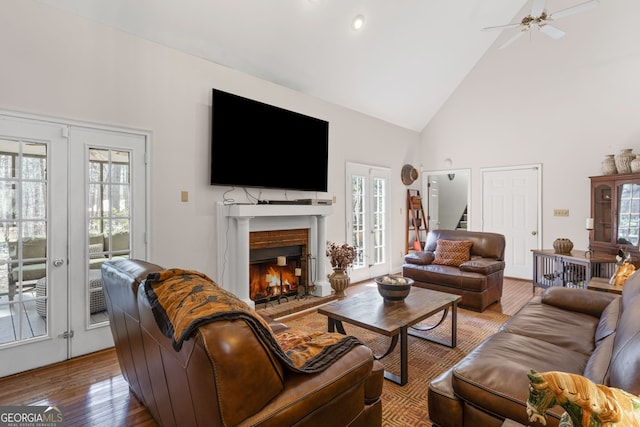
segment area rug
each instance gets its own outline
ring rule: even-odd
[[[457,362],[487,338],[496,332],[510,316],[490,310],[480,313],[458,308],[457,345],[454,349],[411,336],[408,343],[409,353],[409,363],[408,382],[405,386],[400,386],[390,381],[384,380],[382,399],[383,427],[431,426],[428,416],[427,393],[429,382]],[[375,354],[383,354],[389,346],[390,338],[344,323],[346,332],[357,337],[372,349]],[[327,329],[327,317],[315,312],[286,321],[290,327],[309,332]],[[399,345],[391,354],[381,360],[386,370],[399,375]],[[429,333],[434,337],[449,340],[451,328],[451,312],[444,323]],[[420,325],[429,325],[437,323],[441,314],[421,322]]]

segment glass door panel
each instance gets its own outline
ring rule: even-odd
[[[67,141],[64,137],[64,125],[1,115],[0,123],[0,183],[0,358],[11,363],[0,364],[0,376],[6,375],[64,360],[67,354],[67,266],[66,262],[67,168]]]
[[[0,225],[3,240],[0,244],[0,264],[6,267],[0,271],[0,301],[5,302],[2,307],[2,314],[13,318],[13,332],[4,329],[0,340],[0,344],[24,341],[47,334],[47,324],[42,317],[46,317],[47,313],[46,279],[47,273],[46,251],[47,247],[47,223],[46,219],[47,195],[46,173],[47,167],[47,145],[42,143],[28,143],[21,141],[2,140],[0,144],[0,185],[4,192],[0,193]]]
[[[126,151],[97,148],[88,148],[88,240],[87,244],[88,276],[86,293],[88,300],[85,306],[87,310],[90,324],[94,324],[108,321],[105,299],[101,280],[100,269],[104,261],[115,258],[128,258],[130,254],[131,194],[131,185],[130,174],[131,166],[130,153]]]
[[[611,221],[612,217],[612,184],[599,184],[594,190],[594,202],[593,211],[594,219],[594,228],[593,235],[594,241],[608,243],[612,241],[612,225]]]
[[[620,186],[620,192],[618,204],[617,244],[634,246],[638,247],[640,232],[640,185],[632,183],[625,183]]]
[[[347,214],[348,242],[356,248],[356,258],[349,274],[352,283],[380,275],[389,273],[390,267],[388,233],[388,201],[387,189],[389,180],[387,169],[353,164],[348,164],[347,169]]]

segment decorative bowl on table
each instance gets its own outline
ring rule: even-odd
[[[385,275],[376,278],[373,280],[377,283],[378,291],[385,301],[393,302],[402,301],[409,295],[414,280],[409,278]]]

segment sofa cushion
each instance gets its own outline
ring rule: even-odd
[[[408,263],[418,265],[427,265],[432,264],[435,255],[431,252],[423,251],[418,252],[414,252],[407,254],[404,258],[405,262]]]
[[[23,259],[40,258],[46,258],[46,247],[47,243],[46,238],[25,238],[22,242],[22,253]]]
[[[490,413],[496,414],[501,418],[509,418],[526,424],[526,403],[528,396],[528,380],[527,373],[532,369],[543,371],[557,369],[581,374],[588,360],[587,356],[556,345],[528,337],[505,332],[499,332],[476,348],[457,364],[453,368],[452,382],[456,395],[470,403],[473,407],[478,407]],[[557,419],[563,411],[559,407],[551,411]]]
[[[593,351],[595,346],[594,337],[600,319],[583,313],[568,311],[543,303],[540,296],[534,297],[501,327],[502,331],[529,337],[555,345],[562,348],[589,356]]]
[[[608,385],[623,389],[633,394],[640,394],[640,356],[640,331],[638,326],[640,323],[640,296],[634,296],[629,302],[623,292],[623,309],[615,336],[611,361],[610,376]]]
[[[617,298],[611,302],[603,312],[600,318],[598,326],[596,330],[595,340],[596,344],[616,331],[619,321],[621,313],[621,299]]]
[[[600,384],[607,384],[609,381],[609,369],[615,336],[615,332],[599,342],[590,357],[585,368],[583,375],[593,381]]]
[[[467,240],[461,241],[454,241],[438,239],[435,251],[435,258],[433,262],[434,264],[454,266],[458,266],[470,258],[470,249],[472,245],[472,242]]]
[[[488,275],[505,269],[505,263],[502,261],[498,261],[494,259],[489,259],[485,258],[475,257],[470,260],[466,261],[459,265],[460,270],[470,272],[474,272],[486,275]]]

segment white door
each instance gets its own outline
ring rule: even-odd
[[[76,126],[70,128],[70,160],[73,167],[70,172],[70,191],[69,234],[70,252],[80,261],[69,265],[70,300],[71,304],[70,329],[73,333],[70,349],[70,358],[113,346],[112,334],[109,327],[100,272],[101,264],[111,258],[146,258],[145,230],[146,226],[146,172],[145,159],[146,139],[144,135]]]
[[[108,347],[113,346],[104,299],[100,270],[100,264],[114,257],[133,257],[146,258],[146,190],[147,186],[145,158],[146,136],[20,117],[0,115],[0,240],[0,359],[12,362],[0,364],[0,377],[57,362]]]
[[[347,185],[346,191],[347,199],[346,208],[348,237],[346,241],[356,247],[356,258],[349,273],[352,283],[358,282],[390,272],[390,251],[388,234],[389,226],[388,203],[389,169],[351,163],[347,163],[346,167]]]
[[[67,323],[68,302],[67,281],[67,154],[68,150],[67,129],[63,125],[22,119],[0,115],[0,315],[0,377],[67,359],[68,354]]]
[[[426,183],[425,187],[428,189],[427,194],[428,194],[427,201],[428,229],[431,230],[435,230],[440,229],[439,212],[439,180],[438,176],[425,175]]]
[[[515,278],[532,279],[533,267],[533,258],[531,250],[540,247],[540,196],[541,165],[536,165],[509,168],[489,169],[482,170],[482,231],[493,232],[504,234],[506,240],[505,255],[505,276]]]

